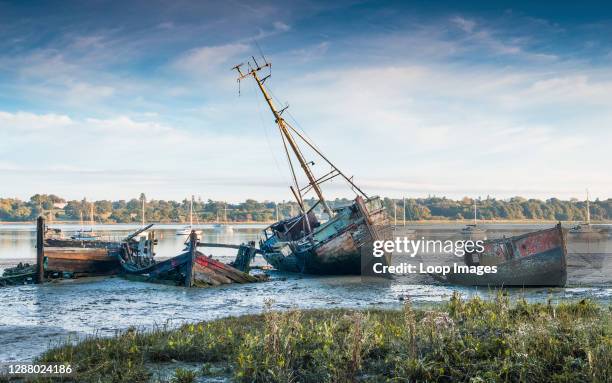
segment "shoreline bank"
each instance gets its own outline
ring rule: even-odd
[[[38,362],[59,362],[72,364],[80,381],[195,382],[213,378],[222,381],[284,382],[292,379],[305,382],[347,382],[358,381],[377,382],[402,378],[412,381],[465,380],[478,376],[490,381],[549,381],[553,378],[562,381],[603,382],[610,374],[612,351],[609,339],[612,335],[610,305],[597,304],[589,300],[569,301],[558,303],[529,303],[519,299],[513,302],[500,292],[496,298],[463,300],[455,294],[448,303],[416,308],[407,301],[401,310],[377,309],[330,309],[274,311],[274,305],[268,301],[264,314],[233,317],[184,325],[174,330],[161,329],[146,331],[131,329],[109,338],[91,337],[74,345],[66,345],[49,350],[38,358]]]

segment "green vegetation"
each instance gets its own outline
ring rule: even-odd
[[[545,201],[516,197],[506,200],[500,200],[489,198],[477,201],[479,219],[492,220],[534,220],[579,221],[586,220],[586,202],[575,200],[564,201],[554,198]],[[41,214],[54,221],[79,221],[82,212],[85,221],[90,219],[91,202],[84,200],[67,201],[55,195],[42,195],[38,194],[31,197],[29,201],[7,198],[0,198],[0,221],[20,222],[34,220]],[[250,199],[240,203],[225,204],[224,202],[198,199],[194,203],[194,215],[197,222],[213,222],[226,220],[232,222],[270,222],[276,220],[276,208],[278,204],[279,218],[285,218],[296,215],[299,210],[296,202],[286,202],[278,203],[268,201],[260,202]],[[473,215],[473,200],[468,198],[457,200],[435,197],[406,199],[405,220],[452,220],[471,219]],[[140,222],[143,195],[138,199],[111,201],[94,201],[94,220],[98,223],[123,223]],[[186,222],[189,218],[189,200],[179,201],[151,200],[146,202],[146,216],[148,222],[169,223]],[[612,198],[603,201],[597,200],[590,202],[591,219],[603,221],[612,220]],[[400,221],[404,213],[402,200],[384,198],[383,203],[390,217],[394,217],[393,209],[395,204],[395,214]],[[337,199],[329,203],[334,206],[350,203],[348,199]],[[315,200],[305,200],[307,206],[314,206]]]
[[[253,315],[185,325],[177,329],[142,332],[131,329],[113,338],[91,338],[74,345],[67,345],[47,351],[37,361],[70,363],[77,372],[77,380],[81,382],[136,382],[159,381],[151,372],[151,365],[162,365],[169,362],[194,364],[201,367],[190,370],[177,369],[170,381],[191,382],[204,375],[221,375],[238,382],[545,382],[605,382],[612,374],[612,310],[589,301],[554,304],[531,304],[522,300],[512,303],[501,292],[494,300],[486,301],[476,298],[465,301],[454,295],[450,302],[435,309],[415,309],[407,302],[401,310],[316,310],[276,312],[269,306],[263,315]]]

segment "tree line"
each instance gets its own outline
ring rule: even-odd
[[[190,200],[177,201],[167,200],[147,200],[145,195],[129,200],[109,201],[67,200],[52,194],[36,194],[26,201],[14,198],[0,198],[0,221],[17,222],[33,221],[41,215],[52,221],[81,221],[92,221],[91,212],[95,223],[136,223],[141,221],[143,201],[146,221],[160,223],[184,223],[190,220]],[[434,197],[397,199],[382,198],[383,205],[391,219],[415,221],[420,220],[454,220],[473,219],[475,203],[477,207],[477,218],[484,220],[539,220],[582,221],[586,220],[586,201],[552,199],[543,200],[519,198],[501,199],[490,198],[474,200],[466,197],[460,200],[432,196]],[[299,214],[299,205],[294,202],[259,201],[248,199],[239,203],[229,203],[198,198],[193,201],[193,223],[226,222],[270,222]],[[590,214],[592,220],[601,221],[612,220],[612,199],[590,201]],[[333,207],[351,203],[349,199],[338,199],[328,202]],[[314,206],[316,201],[311,199],[305,201],[306,206]],[[320,206],[316,206],[315,212],[321,213]]]

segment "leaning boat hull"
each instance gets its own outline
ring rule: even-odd
[[[189,287],[208,287],[234,283],[247,283],[260,281],[260,279],[243,272],[223,263],[208,257],[197,251],[194,255],[190,252],[186,252],[177,256],[145,268],[139,269],[127,263],[123,263],[124,272],[127,274],[140,276],[140,280],[147,282],[170,284]]]
[[[314,250],[297,253],[286,256],[281,253],[268,253],[264,254],[264,259],[277,270],[287,272],[321,275],[359,275],[361,271],[361,253],[356,249],[352,252],[346,252],[332,256],[325,254],[321,256]]]
[[[384,234],[382,228],[388,228],[387,218],[382,205],[377,198],[365,201],[361,197],[357,197],[353,204],[338,211],[333,219],[316,228],[311,236],[302,237],[298,240],[278,241],[276,236],[270,237],[262,247],[262,254],[265,260],[279,271],[323,275],[360,275],[369,267],[361,262],[372,258],[371,245]],[[390,253],[383,261],[390,264]]]

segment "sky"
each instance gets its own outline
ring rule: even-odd
[[[515,2],[262,1],[94,1],[0,2],[0,197],[26,198],[36,193],[53,193],[67,198],[112,199],[137,198],[141,192],[154,199],[182,199],[190,195],[217,200],[291,200],[291,178],[278,130],[252,78],[238,84],[232,67],[262,53],[272,65],[272,76],[266,82],[279,106],[290,105],[285,117],[305,132],[334,163],[368,193],[392,197],[510,197],[584,199],[587,187],[592,198],[612,198],[612,7],[602,2]],[[322,185],[327,198],[354,196],[353,191],[338,179]],[[330,167],[305,150],[316,174],[325,174]]]

